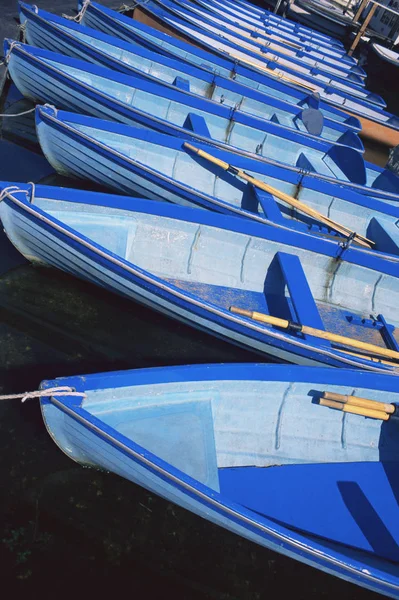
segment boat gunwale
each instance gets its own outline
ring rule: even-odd
[[[40,11],[49,14],[48,18],[39,14],[21,7],[21,11],[29,12],[27,19],[38,20],[45,29],[52,27],[67,37],[74,46],[82,45],[91,54],[103,56],[107,60],[99,65],[105,68],[111,68],[108,61],[114,62],[122,66],[126,71],[120,71],[121,74],[150,80],[155,83],[162,84],[176,91],[174,85],[138,68],[115,57],[110,57],[101,49],[75,37],[67,31],[52,17],[58,17],[40,9]],[[265,101],[272,107],[292,115],[292,119],[300,117],[303,107],[249,86],[242,82],[237,82],[215,72],[185,60],[185,65],[190,75],[212,85],[214,83],[222,88],[226,86],[228,90],[245,96],[244,89],[237,92],[229,86],[232,82],[252,93],[258,94],[266,97]],[[334,140],[312,134],[304,130],[296,130],[294,125],[276,124],[285,129],[291,130],[307,137],[318,139],[320,138],[329,143],[340,146],[347,146],[362,153],[364,152],[364,147],[359,137],[360,143],[358,147],[339,142],[339,136]],[[343,134],[351,132],[358,135],[359,129],[344,122],[336,121],[324,115],[324,127]],[[151,51],[144,47],[131,48],[132,44],[126,41],[116,38],[119,47],[127,46],[126,51],[140,57],[143,50],[144,58],[151,60]],[[174,58],[160,54],[153,60],[168,68],[182,70],[181,63]],[[97,38],[97,34],[102,34],[104,43],[109,43],[112,36],[83,25],[76,25],[76,31],[82,30],[82,34]],[[270,119],[261,116],[244,110],[242,113],[269,123]],[[195,92],[185,90],[186,94],[193,97],[203,97]],[[260,103],[262,100],[249,95],[249,99]],[[219,105],[219,101],[204,97],[209,101]],[[67,23],[75,32],[74,23]],[[71,57],[77,60],[84,60],[83,58]],[[92,31],[92,33],[86,33],[84,29]]]
[[[226,501],[221,494],[216,492],[173,466],[108,425],[80,406],[76,406],[76,397],[58,397],[54,395],[40,400],[41,409],[44,414],[44,406],[50,403],[91,431],[98,437],[119,450],[139,464],[171,485],[176,487],[199,502],[212,507],[218,513],[227,515],[239,525],[249,527],[254,533],[263,537],[268,536],[273,539],[277,540],[297,555],[311,556],[318,564],[325,562],[352,575],[355,580],[366,581],[374,584],[382,591],[399,590],[399,585],[390,581],[382,580],[381,576],[374,575],[364,569],[363,563],[356,559],[351,559],[351,564],[338,557],[332,555],[324,548],[319,548],[320,544],[317,539],[309,546],[308,538],[299,532],[292,530],[285,533],[286,528],[282,526],[283,532],[274,530],[273,526],[260,522],[255,513],[246,508],[231,501]],[[52,381],[42,382],[41,389],[51,388]],[[62,378],[77,380],[77,391],[84,391],[84,385],[79,386],[80,381],[76,378]],[[291,538],[289,533],[297,534]],[[359,566],[354,566],[355,561]],[[54,380],[58,384],[60,380]],[[43,413],[43,418],[47,421]]]
[[[366,366],[369,370],[377,372],[388,372],[399,376],[399,371],[387,365],[378,366],[370,360],[359,358],[349,358],[345,352],[337,349],[328,349],[300,339],[286,333],[272,330],[265,326],[235,314],[226,309],[201,299],[161,278],[110,251],[37,207],[32,206],[27,200],[22,201],[16,198],[9,193],[3,202],[15,204],[17,212],[23,211],[29,214],[31,218],[39,220],[45,228],[52,232],[56,237],[60,234],[72,240],[106,262],[111,263],[122,271],[122,275],[125,279],[132,275],[142,281],[162,291],[165,296],[170,295],[188,304],[190,312],[197,315],[198,311],[213,315],[222,320],[222,326],[228,329],[232,329],[230,323],[239,328],[238,332],[248,336],[248,330],[252,330],[262,342],[261,336],[272,338],[291,347],[291,353],[296,354],[292,347],[302,348],[302,354],[323,354],[327,359],[357,367]],[[212,227],[217,227],[232,230],[227,223],[224,227],[217,224],[208,223]],[[227,218],[217,214],[219,221]],[[290,244],[285,241],[286,246],[295,245],[295,241]],[[274,236],[258,236],[267,239]],[[174,302],[175,307],[179,307],[179,303]],[[233,217],[227,217],[229,219],[240,220]],[[173,300],[165,299],[172,304]],[[327,254],[321,250],[319,254]],[[268,343],[266,338],[262,343]],[[185,209],[194,211],[197,209]],[[183,218],[179,220],[188,220]],[[359,261],[355,263],[359,265]]]

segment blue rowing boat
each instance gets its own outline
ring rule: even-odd
[[[234,59],[224,52],[216,52],[214,48],[205,50],[164,33],[90,0],[80,12],[80,21],[83,25],[120,38],[126,41],[144,46],[156,52],[200,66],[245,84],[293,103],[299,103],[308,102],[310,97],[316,100],[315,95],[305,88],[291,84],[279,77],[274,64],[268,69],[260,69],[251,64]],[[323,100],[317,99],[317,103],[325,115],[335,120],[341,121],[348,118],[345,113]],[[337,96],[331,87],[332,98],[340,102],[341,92]],[[375,96],[368,95],[367,107],[372,104]],[[350,98],[345,96],[345,102],[349,102]]]
[[[291,33],[270,24],[266,26],[260,19],[239,13],[226,3],[223,3],[223,7],[218,3],[212,0],[195,0],[196,5],[203,7],[219,16],[228,16],[239,26],[249,29],[256,40],[258,34],[266,33],[272,40],[284,41],[286,44],[290,45],[303,47],[306,51],[315,53],[319,52],[323,55],[338,58],[348,65],[357,65],[356,60],[346,54],[344,47],[338,47],[321,40],[315,40],[304,37],[299,34]]]
[[[201,25],[201,19],[193,19],[181,11],[177,11],[171,3],[166,0],[148,0],[145,5],[141,6],[140,10],[152,15],[168,28],[166,33],[183,35],[186,40],[198,44],[207,50],[224,52],[240,60],[246,60],[261,68],[267,66],[268,61],[283,74],[287,75],[297,83],[313,87],[315,92],[329,85],[355,97],[367,97],[367,92],[364,88],[364,79],[356,74],[341,75],[341,71],[332,67],[328,68],[316,61],[318,66],[309,65],[302,63],[296,64],[291,57],[285,59],[283,55],[279,56],[274,52],[270,52],[267,47],[238,34],[232,34],[229,27],[217,28],[206,22]],[[378,106],[385,107],[384,101],[378,96]]]
[[[86,7],[80,21],[87,26],[130,42],[142,45],[156,52],[204,67],[226,77],[231,77],[245,85],[255,87],[259,90],[292,103],[319,108],[325,117],[348,124],[348,120],[357,117],[355,127],[359,126],[360,118],[364,136],[376,139],[375,131],[379,128],[377,141],[385,144],[387,139],[391,147],[399,144],[399,118],[381,109],[383,101],[380,97],[366,90],[362,91],[362,97],[350,95],[332,86],[323,87],[312,85],[313,91],[317,88],[322,100],[317,99],[309,91],[295,84],[292,78],[282,80],[275,64],[268,65],[268,70],[256,66],[253,62],[244,62],[225,52],[218,52],[215,46],[208,46],[206,51],[163,33],[91,1]],[[337,110],[337,106],[344,108],[351,116]]]
[[[273,26],[281,31],[289,32],[305,39],[315,40],[322,44],[328,45],[335,49],[343,49],[343,45],[342,41],[292,20],[275,14],[267,9],[263,9],[250,3],[237,1],[233,2],[230,0],[223,0],[223,6],[227,5],[232,12],[241,17],[245,16],[245,19],[255,20],[256,23],[260,22],[268,26],[272,24]],[[218,0],[212,0],[220,6],[221,2]]]
[[[252,364],[234,364],[154,368],[58,378],[42,382],[40,403],[44,421],[51,437],[67,456],[84,466],[112,472],[224,528],[267,548],[366,588],[399,599],[398,559],[399,519],[397,498],[399,493],[399,448],[397,419],[383,421],[333,410],[319,404],[325,392],[364,397],[398,407],[399,397],[396,377],[344,370]]]
[[[291,57],[296,65],[303,63],[322,68],[331,69],[339,77],[357,76],[353,81],[364,79],[366,75],[365,71],[359,66],[354,58],[350,58],[349,61],[343,60],[338,56],[327,54],[321,49],[317,49],[299,44],[293,45],[284,40],[273,40],[263,28],[255,28],[242,22],[238,23],[228,11],[216,13],[205,1],[198,6],[198,1],[185,3],[180,0],[161,0],[171,10],[175,10],[178,15],[195,20],[193,16],[197,17],[202,15],[204,21],[222,28],[229,27],[230,31],[243,37],[248,38],[276,52],[276,56]]]
[[[31,45],[45,49],[62,53],[75,58],[82,58],[92,63],[106,66],[122,73],[173,86],[190,94],[201,96],[251,115],[273,122],[308,135],[316,135],[335,143],[349,146],[363,152],[363,145],[359,138],[352,133],[352,128],[344,124],[324,118],[321,112],[316,109],[306,109],[265,94],[231,79],[226,78],[194,65],[185,64],[142,47],[125,42],[116,38],[77,24],[20,2],[20,19],[24,26],[26,39]]]
[[[55,138],[59,135],[63,137],[65,144],[73,145],[75,151],[84,151],[84,147],[89,144],[93,155],[98,155],[96,161],[100,164],[106,156],[106,161],[116,161],[124,164],[125,175],[122,188],[116,180],[111,183],[114,188],[127,190],[126,193],[136,195],[135,172],[149,167],[144,164],[152,159],[141,153],[141,146],[145,146],[149,140],[148,152],[154,152],[155,170],[167,168],[168,176],[175,174],[173,165],[175,150],[167,158],[162,155],[167,145],[176,148],[172,135],[164,136],[157,132],[115,123],[108,121],[57,110],[52,107],[38,107],[36,114],[36,125],[39,141],[46,156],[52,165],[59,171],[75,174],[75,162],[70,160],[67,152],[60,153],[59,145]],[[345,181],[339,181],[340,185],[349,189],[358,190],[367,195],[397,204],[399,199],[398,190],[399,179],[393,172],[376,167],[374,172],[367,171],[367,175],[370,179],[370,187]],[[263,173],[267,176],[270,165],[282,166],[274,160],[255,160],[230,148],[230,153],[223,155],[229,164],[257,173]],[[293,172],[296,183],[300,188],[302,178],[306,175],[319,180],[337,182],[336,179],[315,174],[310,171],[305,173],[301,166],[285,167],[288,172]],[[101,181],[106,185],[110,185],[106,166],[98,172],[85,171],[85,165],[82,165],[86,177]],[[202,147],[217,156],[218,145],[209,145],[209,138],[204,139],[205,145],[201,146],[201,139],[198,135],[194,140],[197,147]],[[335,152],[331,156],[326,155],[322,163],[325,167],[333,165],[333,160],[339,158]],[[181,137],[180,144],[189,138],[194,139],[192,134]],[[300,165],[305,166],[303,151],[300,152]],[[147,191],[142,194],[147,196],[151,190],[147,189],[147,182],[144,187]],[[336,150],[350,151],[344,147],[336,147]],[[359,153],[352,151],[354,156],[361,160]],[[280,142],[276,137],[276,144]],[[352,160],[349,165],[354,165]]]
[[[6,39],[4,44],[9,72],[18,89],[25,97],[96,116],[197,140],[207,141],[213,145],[234,149],[235,152],[262,159],[280,158],[279,162],[314,171],[322,175],[363,185],[368,174],[372,184],[382,170],[367,163],[367,174],[362,156],[358,151],[346,146],[339,146],[313,136],[305,136],[271,121],[255,118],[238,110],[207,99],[189,95],[181,90],[142,78],[118,74],[109,69]]]
[[[195,18],[170,0],[148,0],[140,9],[156,17],[163,23],[172,27],[181,34],[186,35],[198,42],[205,43],[228,52],[233,48],[237,51],[241,51],[247,56],[264,65],[266,60],[274,61],[280,69],[305,82],[322,82],[331,84],[354,93],[364,88],[364,79],[359,75],[346,71],[342,71],[334,66],[327,65],[323,62],[312,60],[310,64],[305,61],[297,59],[275,51],[270,51],[268,46],[259,41],[253,39],[250,34],[244,35],[235,32],[231,33],[231,26],[214,26],[205,19]]]
[[[365,71],[357,65],[354,59],[350,62],[345,61],[338,57],[334,57],[300,45],[295,47],[283,40],[279,41],[272,38],[263,30],[259,29],[256,30],[242,23],[238,24],[227,12],[217,15],[212,11],[208,9],[206,4],[198,6],[191,2],[183,2],[179,0],[162,0],[163,5],[180,17],[202,27],[206,24],[211,26],[211,31],[217,32],[222,31],[224,36],[227,27],[230,33],[239,38],[256,44],[264,53],[265,49],[280,61],[280,57],[294,65],[316,67],[321,70],[340,78],[348,79],[361,85],[366,75]]]
[[[399,323],[397,307],[399,300],[399,266],[374,255],[364,254],[349,246],[337,257],[336,244],[293,232],[207,211],[176,206],[166,203],[42,186],[5,183],[1,184],[0,217],[9,238],[19,251],[33,263],[53,266],[148,306],[178,320],[251,350],[285,361],[316,366],[356,367],[381,372],[399,373],[399,362],[379,360],[386,349],[399,348]],[[345,345],[300,332],[304,325],[350,337],[372,345],[371,349],[355,353]],[[254,311],[288,320],[291,324],[288,330],[270,326],[238,313],[236,309]],[[84,161],[98,168],[89,152],[83,157],[76,152],[71,155],[76,163]],[[109,178],[121,178],[122,170],[106,164]],[[64,147],[62,136],[56,136],[62,153]]]
[[[119,151],[119,165],[121,158],[130,173],[128,182],[116,177],[110,180],[108,176],[90,169],[65,159],[65,152],[60,158],[43,136],[43,148],[50,162],[63,173],[73,177],[85,177],[122,192],[141,195],[156,200],[171,202],[184,206],[197,206],[223,213],[244,217],[268,225],[335,240],[338,245],[337,254],[346,242],[342,232],[316,218],[306,214],[286,203],[276,195],[280,191],[303,203],[327,217],[373,242],[372,248],[390,261],[393,255],[399,256],[399,204],[394,205],[361,195],[338,184],[332,184],[292,173],[281,167],[269,166],[254,172],[254,164],[247,160],[239,161],[226,170],[200,157],[186,146],[181,139],[148,132],[144,137],[141,129],[131,130],[125,153],[121,153],[123,141],[114,145],[107,142],[110,160],[112,148]],[[234,170],[238,167],[259,181],[274,187],[276,193],[267,192],[234,176]],[[214,149],[211,156],[216,160],[226,162],[236,159],[233,154]],[[208,145],[195,145],[196,151],[209,151]],[[97,131],[96,139],[100,141],[101,137]]]

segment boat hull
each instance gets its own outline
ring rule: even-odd
[[[44,421],[52,439],[67,456],[83,465],[110,471],[186,509],[199,516],[257,544],[351,582],[394,598],[399,598],[398,576],[392,565],[365,552],[357,552],[350,548],[310,536],[260,515],[231,500],[228,495],[214,489],[180,470],[157,454],[150,451],[144,442],[128,430],[121,434],[116,428],[102,420],[102,414],[91,408],[91,399],[100,391],[100,400],[106,405],[108,398],[114,397],[112,406],[108,406],[108,412],[119,409],[123,414],[124,403],[119,398],[123,389],[129,390],[133,397],[137,389],[146,399],[151,398],[151,388],[160,390],[160,398],[168,392],[171,399],[178,390],[187,412],[196,392],[206,397],[211,406],[223,395],[221,391],[228,381],[229,391],[234,384],[245,393],[256,385],[263,390],[267,381],[270,390],[280,390],[288,387],[287,400],[283,408],[289,410],[295,385],[301,389],[327,388],[350,394],[353,389],[360,390],[366,397],[371,394],[375,399],[397,392],[395,378],[364,373],[361,377],[351,370],[341,370],[339,381],[333,370],[248,364],[244,365],[212,365],[162,368],[60,378],[42,383],[41,389],[71,388],[86,397],[75,397],[53,393],[41,399],[41,408]],[[327,447],[337,429],[333,425],[335,421],[330,412],[324,419],[330,426]],[[379,429],[374,425],[359,428],[359,440],[371,439],[370,428]],[[267,406],[268,421],[274,423],[275,413]],[[126,423],[135,425],[134,417],[126,417]],[[191,384],[195,392],[186,393]],[[241,408],[241,422],[245,415],[245,410]],[[300,442],[309,441],[307,433]],[[279,445],[278,440],[274,451],[278,453]],[[314,442],[319,448],[321,439]],[[336,446],[342,450],[342,442]],[[359,469],[365,464],[359,461]],[[397,462],[392,462],[393,470]]]
[[[102,236],[106,230],[107,240],[113,240],[114,252],[109,249],[26,200],[26,192],[7,194],[0,206],[1,218],[9,238],[21,253],[33,263],[53,266],[144,305],[184,323],[254,352],[287,362],[312,366],[322,365],[355,367],[380,372],[396,372],[394,367],[337,350],[310,337],[305,340],[282,331],[274,330],[236,315],[212,296],[213,286],[205,288],[205,296],[197,295],[195,281],[193,286],[179,280],[180,272],[173,271],[167,278],[156,276],[152,262],[130,262],[125,256],[123,248],[126,239],[124,231],[126,216],[121,221],[107,218],[110,211],[104,213],[104,218],[96,216],[97,233],[93,230],[86,211],[82,213],[71,212],[74,224],[79,217],[82,228],[88,226],[89,235]],[[258,244],[302,256],[304,260],[318,263],[318,272],[307,271],[314,277],[324,278],[324,265],[336,265],[335,247],[327,248],[323,241],[305,240],[301,235],[291,232],[282,233],[248,221],[201,211],[142,200],[125,199],[114,196],[110,200],[106,198],[90,202],[108,209],[124,207],[136,221],[152,222],[151,228],[162,228],[168,237],[176,225],[190,233],[179,255],[188,256],[188,269],[190,275],[193,256],[202,226],[201,249],[207,238],[212,245],[239,244],[245,255],[254,235],[256,249]],[[370,289],[374,288],[373,297],[381,308],[384,289],[389,296],[389,304],[393,303],[397,295],[399,269],[376,257],[359,256],[355,251],[348,249],[343,270],[344,276],[342,283],[335,286],[337,297],[341,298],[347,288],[353,296],[353,275],[349,278],[348,273],[360,272]],[[243,260],[236,262],[229,257],[224,259],[218,252],[217,260],[229,260],[234,273],[238,270],[243,278]],[[73,208],[73,191],[60,189],[58,196],[64,199],[72,194],[69,204]],[[75,152],[75,160],[91,162],[90,152],[82,156]],[[250,302],[263,302],[263,294],[252,293]],[[387,319],[391,319],[392,307],[384,304],[383,310]],[[177,236],[167,252],[174,254],[177,250]],[[228,299],[231,303],[234,293],[243,294],[230,288]],[[276,278],[274,266],[270,271],[270,278]]]

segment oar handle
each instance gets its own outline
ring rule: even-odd
[[[358,244],[369,248],[374,242],[355,232],[349,228],[329,218],[297,199],[262,181],[224,161],[217,158],[205,151],[194,146],[188,142],[184,142],[183,147],[208,161],[233,174],[259,188],[273,195],[284,202],[303,213],[325,224],[329,227],[346,236],[352,235]]]
[[[300,332],[301,328],[300,325],[287,320],[275,317],[258,312],[254,311],[251,311],[232,306],[228,309],[233,313],[238,314],[247,318],[285,329],[292,328]]]
[[[328,391],[323,393],[323,397],[327,400],[335,401],[340,403],[345,404],[371,409],[379,411],[383,411],[389,414],[393,414],[396,409],[395,405],[378,401],[372,400],[366,398],[349,395],[345,395]]]
[[[321,398],[319,402],[320,405],[339,410],[343,412],[360,415],[371,418],[378,419],[385,421],[389,420],[390,415],[382,411],[374,410],[351,405],[345,404],[338,402]]]
[[[232,312],[263,323],[298,332],[320,338],[341,345],[360,349],[369,353],[393,359],[399,361],[399,352],[358,340],[298,323],[275,317],[254,311],[250,311],[231,306],[229,310]],[[368,356],[362,356],[362,358],[368,359]],[[399,367],[399,363],[395,366]]]

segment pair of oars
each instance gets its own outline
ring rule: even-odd
[[[314,328],[309,326],[272,316],[262,313],[231,306],[230,310],[232,313],[240,315],[253,320],[284,329],[309,335],[335,343],[339,345],[352,347],[379,356],[381,356],[399,361],[399,352],[395,351],[348,337]],[[399,363],[383,361],[381,361],[392,366],[399,367]],[[357,355],[364,359],[370,359],[370,357],[365,355]]]
[[[398,408],[395,404],[381,402],[361,397],[330,392],[324,392],[319,401],[320,405],[335,409],[340,411],[376,419],[387,421],[393,418],[395,420],[399,419]]]
[[[196,147],[186,141],[183,146],[197,155],[216,165],[222,169],[231,173],[259,188],[273,195],[292,207],[326,225],[346,237],[350,237],[358,244],[365,247],[370,248],[374,242],[365,237],[358,234],[349,228],[323,215],[318,211],[310,207],[304,203],[289,195],[235,167],[224,161],[217,158],[205,151]]]

